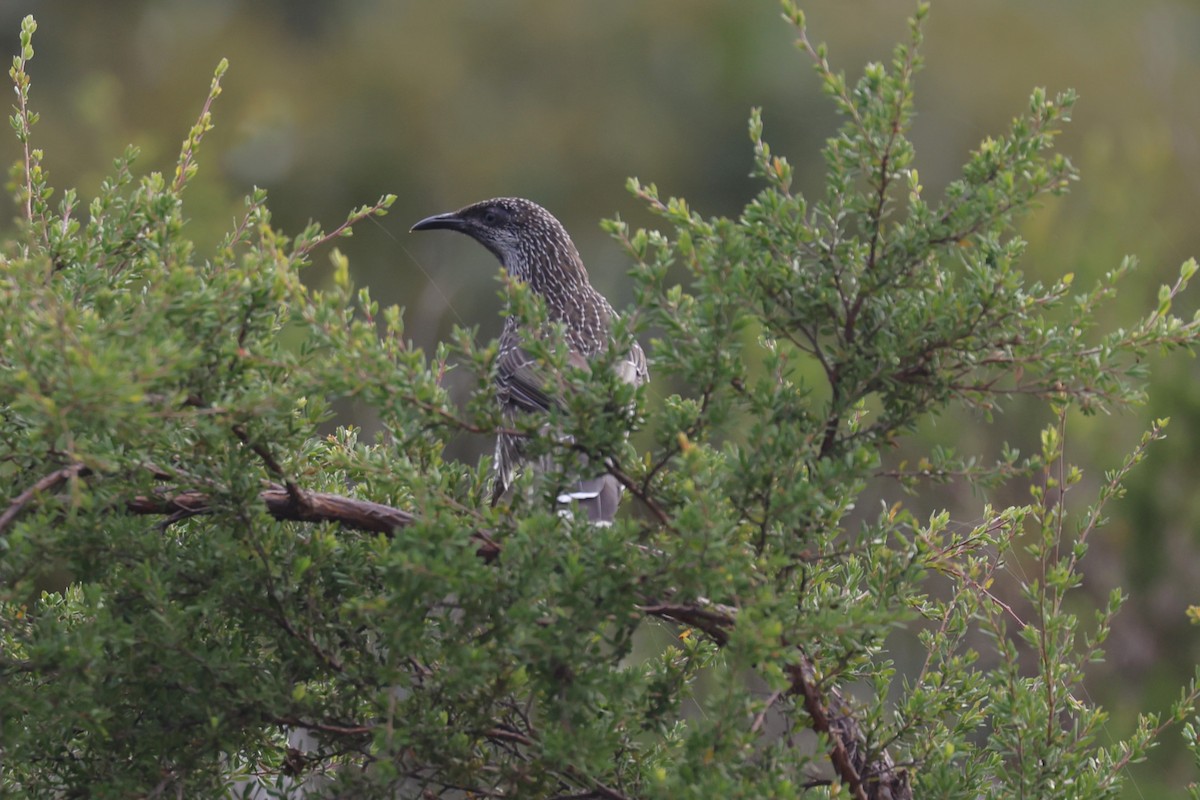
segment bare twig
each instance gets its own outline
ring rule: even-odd
[[[56,489],[63,483],[73,478],[86,474],[89,470],[82,464],[76,463],[52,472],[39,480],[11,501],[8,508],[0,516],[0,532],[3,532],[38,494]]]
[[[768,713],[778,699],[783,695],[783,691],[774,691],[768,698],[763,708],[755,717],[750,729],[750,733],[756,733],[763,725]]]

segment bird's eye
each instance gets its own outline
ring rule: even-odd
[[[485,211],[482,219],[485,225],[494,226],[503,224],[507,219],[507,215],[503,209],[492,207]]]

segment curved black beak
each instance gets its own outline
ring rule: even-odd
[[[444,229],[462,231],[464,227],[464,222],[457,214],[457,212],[448,212],[431,216],[421,220],[411,227],[410,232],[425,230]]]

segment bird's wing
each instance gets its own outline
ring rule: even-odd
[[[544,412],[550,410],[552,406],[561,405],[559,400],[550,396],[545,389],[545,373],[539,368],[537,360],[531,357],[522,347],[510,347],[498,355],[497,380],[502,402],[514,404],[519,410],[526,412]],[[568,356],[568,365],[584,369],[587,365],[586,357],[573,350]]]

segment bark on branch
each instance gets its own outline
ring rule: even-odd
[[[416,522],[417,518],[409,512],[379,503],[333,494],[283,488],[271,488],[263,491],[258,495],[269,513],[278,520],[317,523],[336,523],[352,529],[389,535]],[[203,492],[190,491],[181,493],[137,496],[127,501],[126,508],[131,514],[167,516],[169,521],[210,512],[210,498]],[[494,560],[500,553],[500,545],[485,531],[476,531],[471,535],[478,545],[477,555],[489,561]]]
[[[811,729],[828,737],[831,763],[856,800],[912,800],[913,796],[907,770],[898,768],[886,750],[870,748],[848,701],[836,686],[822,688],[811,660],[801,651],[801,661],[787,668],[791,683],[790,692],[800,698],[811,721]]]

